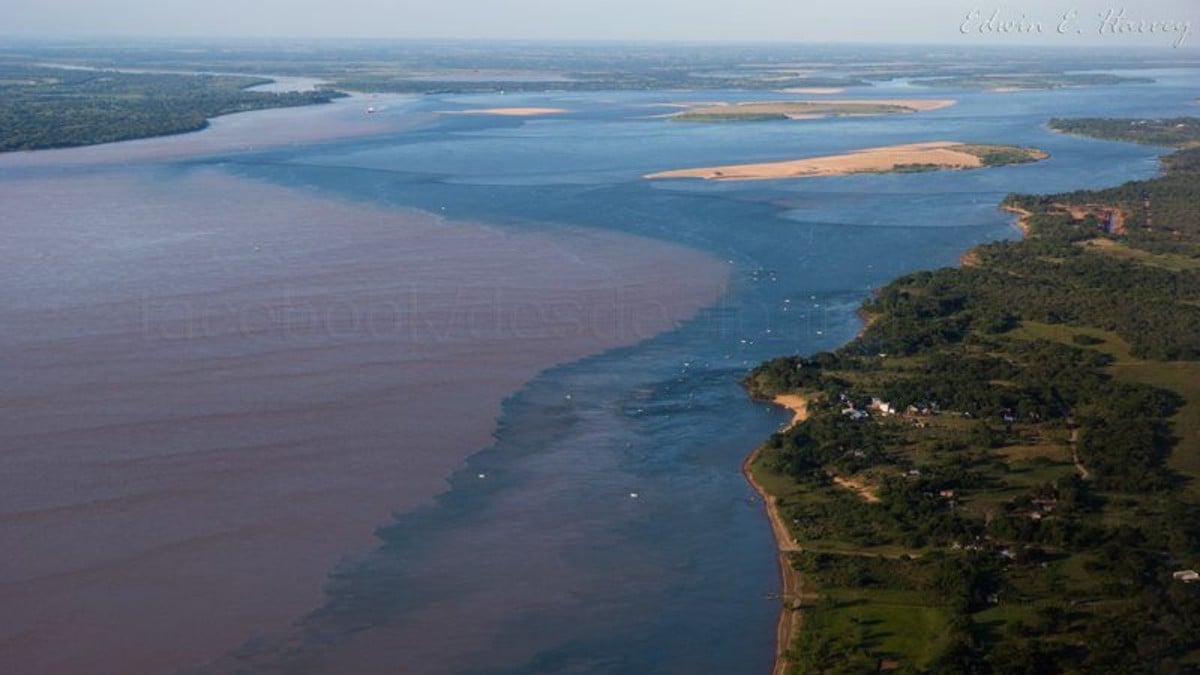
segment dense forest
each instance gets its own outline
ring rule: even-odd
[[[208,75],[132,73],[53,68],[0,62],[0,151],[27,150],[95,144],[199,130],[207,126],[209,118],[226,114],[260,109],[325,103],[343,94],[331,91],[275,93],[247,91],[249,87],[267,83],[268,79],[230,76]]]
[[[1180,117],[1161,119],[1093,118],[1052,119],[1049,123],[1050,128],[1065,133],[1111,140],[1127,141],[1153,145],[1184,147],[1198,143],[1200,138],[1200,118],[1192,117]]]
[[[1164,176],[1104,190],[1045,196],[1011,196],[1005,205],[1024,214],[1025,240],[981,245],[961,267],[911,274],[890,283],[863,306],[869,324],[856,340],[834,352],[778,358],[755,368],[744,383],[757,398],[800,392],[810,399],[808,420],[770,437],[749,469],[767,486],[803,552],[791,554],[791,564],[803,577],[802,626],[790,660],[799,673],[1179,673],[1200,671],[1200,585],[1183,574],[1200,563],[1200,149],[1184,149],[1163,159]],[[1113,137],[1108,130],[1147,127],[1123,120],[1113,125],[1059,121],[1055,127]],[[1170,121],[1171,146],[1191,148],[1200,125]],[[1120,232],[1096,215],[1118,209],[1127,211]]]

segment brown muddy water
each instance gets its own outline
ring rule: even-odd
[[[162,172],[108,169],[79,173],[0,178],[0,554],[0,646],[6,674],[41,675],[163,673],[204,664],[260,633],[278,632],[319,604],[328,571],[373,547],[373,528],[443,491],[446,477],[469,455],[489,443],[502,399],[546,367],[635,342],[671,328],[723,294],[727,266],[690,249],[631,236],[563,227],[550,233],[513,232],[481,224],[443,221],[429,214],[367,207],[234,178],[212,168]],[[161,157],[182,140],[162,139],[133,146],[137,157]],[[112,156],[112,147],[64,157]]]

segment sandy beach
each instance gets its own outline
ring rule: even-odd
[[[869,148],[843,154],[785,161],[721,166],[666,171],[645,175],[648,179],[697,178],[708,180],[761,180],[848,175],[858,173],[875,173],[891,171],[902,165],[928,165],[952,169],[982,167],[982,160],[977,156],[955,149],[964,144],[953,141],[934,141],[928,142]]]
[[[786,408],[793,412],[793,418],[788,427],[788,429],[804,421],[807,417],[807,409],[809,398],[806,396],[795,394],[781,394],[774,397],[772,400],[775,404]]]
[[[1018,217],[1014,219],[1013,223],[1016,228],[1020,230],[1023,238],[1029,237],[1030,232],[1029,219],[1033,214],[1027,210],[1022,208],[1005,205],[1000,207],[1004,211],[1015,214]]]
[[[781,579],[781,607],[777,624],[776,653],[772,675],[786,675],[791,665],[788,652],[800,628],[802,615],[800,606],[803,596],[803,579],[801,574],[793,568],[789,554],[803,550],[793,537],[775,499],[755,477],[752,467],[757,461],[763,448],[759,447],[743,463],[742,472],[762,501],[778,548],[778,562]],[[811,398],[801,394],[787,394],[774,397],[771,402],[793,411],[793,418],[787,426],[791,427],[807,419],[807,406]]]

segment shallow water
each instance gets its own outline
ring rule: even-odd
[[[746,369],[765,357],[836,347],[859,329],[855,309],[871,289],[906,271],[948,264],[975,243],[1017,236],[1008,216],[995,208],[1005,194],[1104,186],[1155,173],[1157,149],[1060,136],[1042,126],[1053,115],[1180,115],[1192,110],[1197,73],[1177,71],[1160,84],[1003,94],[903,88],[906,95],[958,98],[956,107],[904,117],[713,125],[673,123],[653,116],[670,110],[659,105],[697,97],[674,92],[425,97],[404,104],[421,125],[387,135],[180,162],[155,171],[208,171],[373,210],[419,208],[457,222],[485,222],[503,236],[555,237],[569,224],[586,232],[639,236],[613,245],[613,266],[632,256],[634,270],[600,269],[600,277],[642,280],[648,293],[715,258],[722,271],[700,270],[703,280],[731,274],[728,290],[689,320],[669,331],[626,328],[624,346],[545,370],[505,401],[494,441],[453,474],[451,490],[415,509],[396,491],[394,521],[377,531],[377,544],[341,561],[328,577],[320,606],[289,628],[275,620],[258,623],[242,646],[196,672],[383,673],[765,673],[773,655],[778,582],[769,527],[738,470],[743,457],[788,415],[748,401],[736,382]],[[645,182],[642,174],[665,169],[825,154],[869,146],[941,139],[1034,145],[1053,153],[1045,163],[966,172],[729,183]],[[406,433],[394,418],[418,402],[392,399],[384,410],[350,398],[355,430],[384,439]],[[296,281],[314,293],[336,288],[386,236],[338,251],[339,273]],[[559,107],[570,114],[529,120],[433,114],[437,111],[498,106]],[[586,265],[597,250],[585,240],[583,247],[531,251],[523,267]],[[39,312],[62,288],[57,279],[43,281],[33,260],[27,272],[36,291],[7,300]],[[215,582],[243,580],[245,594],[270,573],[225,559],[212,573]],[[437,363],[453,371],[477,353],[473,345]],[[385,390],[392,375],[362,360],[362,371]],[[683,246],[706,255],[686,261],[680,248],[658,252],[646,239]],[[526,290],[559,288],[563,273],[547,272]],[[429,440],[458,428],[434,415]],[[667,300],[665,317],[690,315],[686,302]],[[705,92],[703,100],[743,100],[743,92]],[[134,267],[127,273],[158,282],[169,274]],[[330,373],[346,375],[340,356],[324,356]],[[297,519],[304,528],[327,511],[316,506]],[[334,459],[323,473],[332,484],[343,469]],[[329,412],[313,408],[304,419],[318,426]],[[487,280],[510,267],[484,267],[476,279]],[[258,390],[264,399],[284,392],[274,385]],[[871,94],[894,97],[899,83]],[[584,322],[591,334],[611,323]],[[214,343],[215,358],[231,345]],[[258,365],[257,356],[231,367]]]

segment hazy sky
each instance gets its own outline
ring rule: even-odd
[[[479,38],[777,41],[813,41],[1047,44],[1167,47],[1187,32],[1184,46],[1200,46],[1200,0],[1134,0],[1123,4],[1106,0],[1015,0],[1004,2],[961,0],[622,0],[0,0],[0,34],[36,36]],[[1115,32],[1116,23],[1101,18],[1112,10],[1114,19],[1124,7],[1126,20],[1181,23],[1164,34],[1159,22],[1153,32]],[[1029,32],[995,32],[987,21],[998,11],[1002,21],[1028,20]],[[1061,27],[1062,18],[1071,11],[1078,17]],[[968,14],[976,9],[980,18],[968,21]]]

